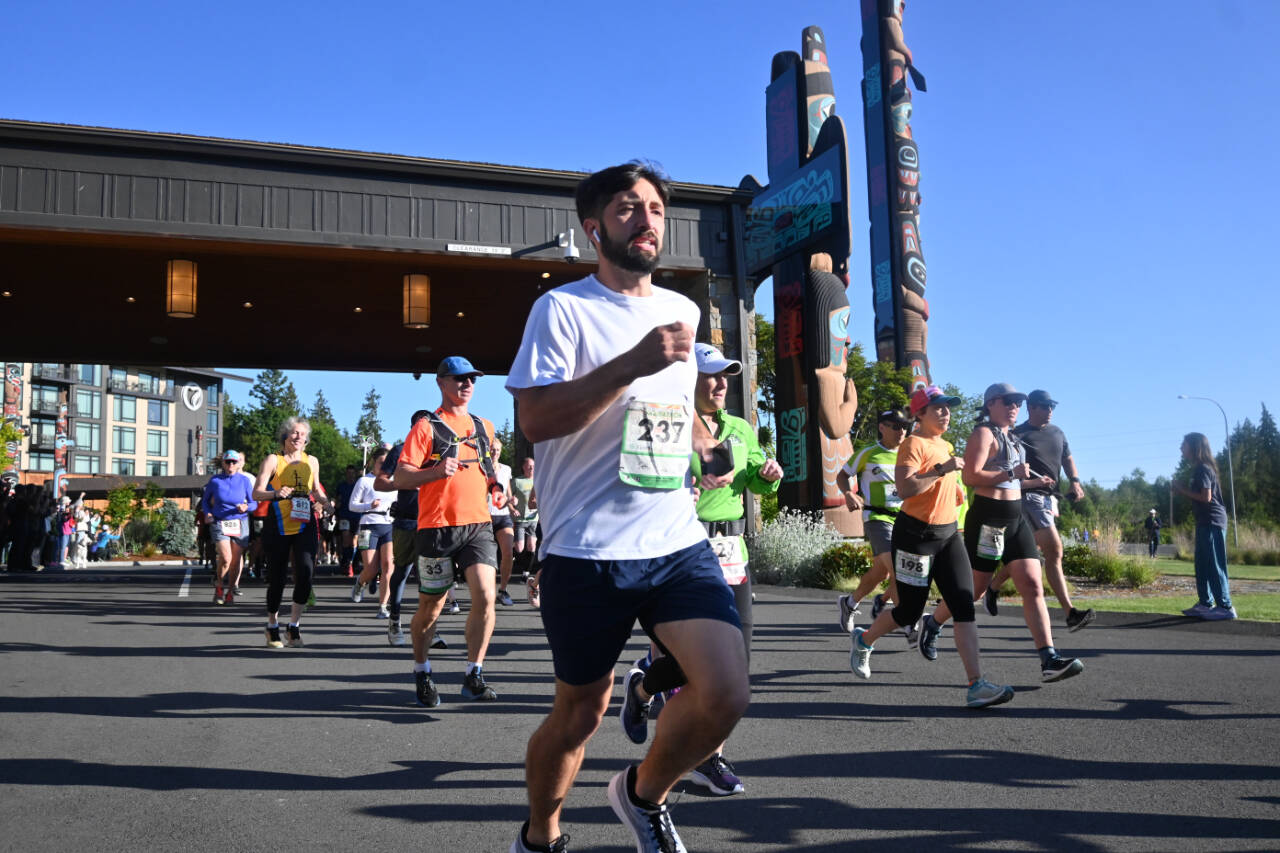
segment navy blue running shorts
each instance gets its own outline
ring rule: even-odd
[[[732,592],[724,580],[722,570],[708,542],[703,541],[675,553],[653,559],[602,561],[548,554],[542,558],[540,614],[552,652],[556,678],[570,685],[590,685],[612,671],[629,638],[636,620],[651,638],[656,624],[693,619],[715,619],[742,629]]]

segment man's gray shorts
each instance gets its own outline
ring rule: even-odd
[[[1040,492],[1024,492],[1022,500],[1022,508],[1025,519],[1031,524],[1033,531],[1043,530],[1055,527],[1055,521],[1058,509],[1056,496]]]
[[[893,527],[892,523],[881,520],[869,520],[864,523],[864,536],[869,543],[874,557],[884,553],[890,553],[892,549],[892,533]]]

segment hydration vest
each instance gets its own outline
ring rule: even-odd
[[[474,414],[470,414],[474,427],[474,434],[462,440],[434,411],[426,415],[432,427],[432,451],[424,468],[432,468],[447,458],[458,458],[458,445],[466,443],[476,448],[481,468],[488,482],[496,481],[496,470],[491,452],[489,437],[480,418]]]

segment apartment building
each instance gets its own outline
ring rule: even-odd
[[[222,452],[224,384],[230,381],[250,382],[249,378],[201,368],[49,363],[5,362],[4,417],[19,423],[25,432],[12,467],[23,482],[41,482],[61,466],[72,476],[109,474],[153,478],[204,474],[208,462]],[[59,442],[59,421],[65,406],[65,439]]]

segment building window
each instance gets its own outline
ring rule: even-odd
[[[215,383],[207,386],[205,390],[206,405],[211,408],[216,408],[219,404],[219,385]]]
[[[113,451],[117,453],[126,453],[131,454],[136,452],[135,435],[135,429],[126,427],[113,427]]]
[[[79,418],[86,418],[101,419],[101,404],[102,394],[98,391],[79,389],[76,392],[76,409],[75,416]]]
[[[127,387],[127,371],[123,368],[111,368],[109,375],[109,385],[114,389],[122,389]]]
[[[59,404],[59,389],[55,386],[41,385],[33,383],[31,387],[31,404],[33,410],[52,413],[56,411]]]
[[[215,434],[218,433],[219,421],[219,412],[216,410],[211,410],[207,412],[207,432]]]
[[[30,430],[29,440],[31,445],[43,447],[53,447],[56,439],[56,421],[32,418],[30,422]]]
[[[81,384],[87,385],[100,386],[102,378],[102,366],[90,364],[77,364],[75,368],[76,381]]]
[[[167,461],[148,460],[146,464],[147,476],[168,476],[168,466]]]
[[[100,473],[100,457],[96,456],[84,455],[77,454],[73,456],[73,473],[82,474],[96,474]]]
[[[97,453],[101,451],[101,425],[97,423],[85,422],[77,422],[75,426],[75,446],[80,451]]]
[[[113,473],[119,475],[132,476],[135,471],[135,460],[126,458],[115,458],[113,461]]]
[[[125,422],[135,422],[136,418],[136,409],[137,399],[133,397],[123,396],[118,395],[114,397],[114,416],[115,420]]]
[[[147,402],[147,410],[148,424],[153,425],[167,426],[169,422],[169,404],[164,401],[158,401],[152,400]]]
[[[211,460],[217,458],[219,454],[218,445],[218,439],[214,437],[207,437],[204,439],[205,443],[204,454],[207,459]]]
[[[30,453],[27,457],[29,461],[27,470],[43,472],[49,472],[54,471],[54,455],[51,453]]]
[[[168,435],[167,431],[147,430],[147,455],[152,456],[168,456]]]
[[[163,380],[159,377],[139,370],[138,377],[138,382],[139,390],[145,393],[158,394],[162,393],[163,387]]]

